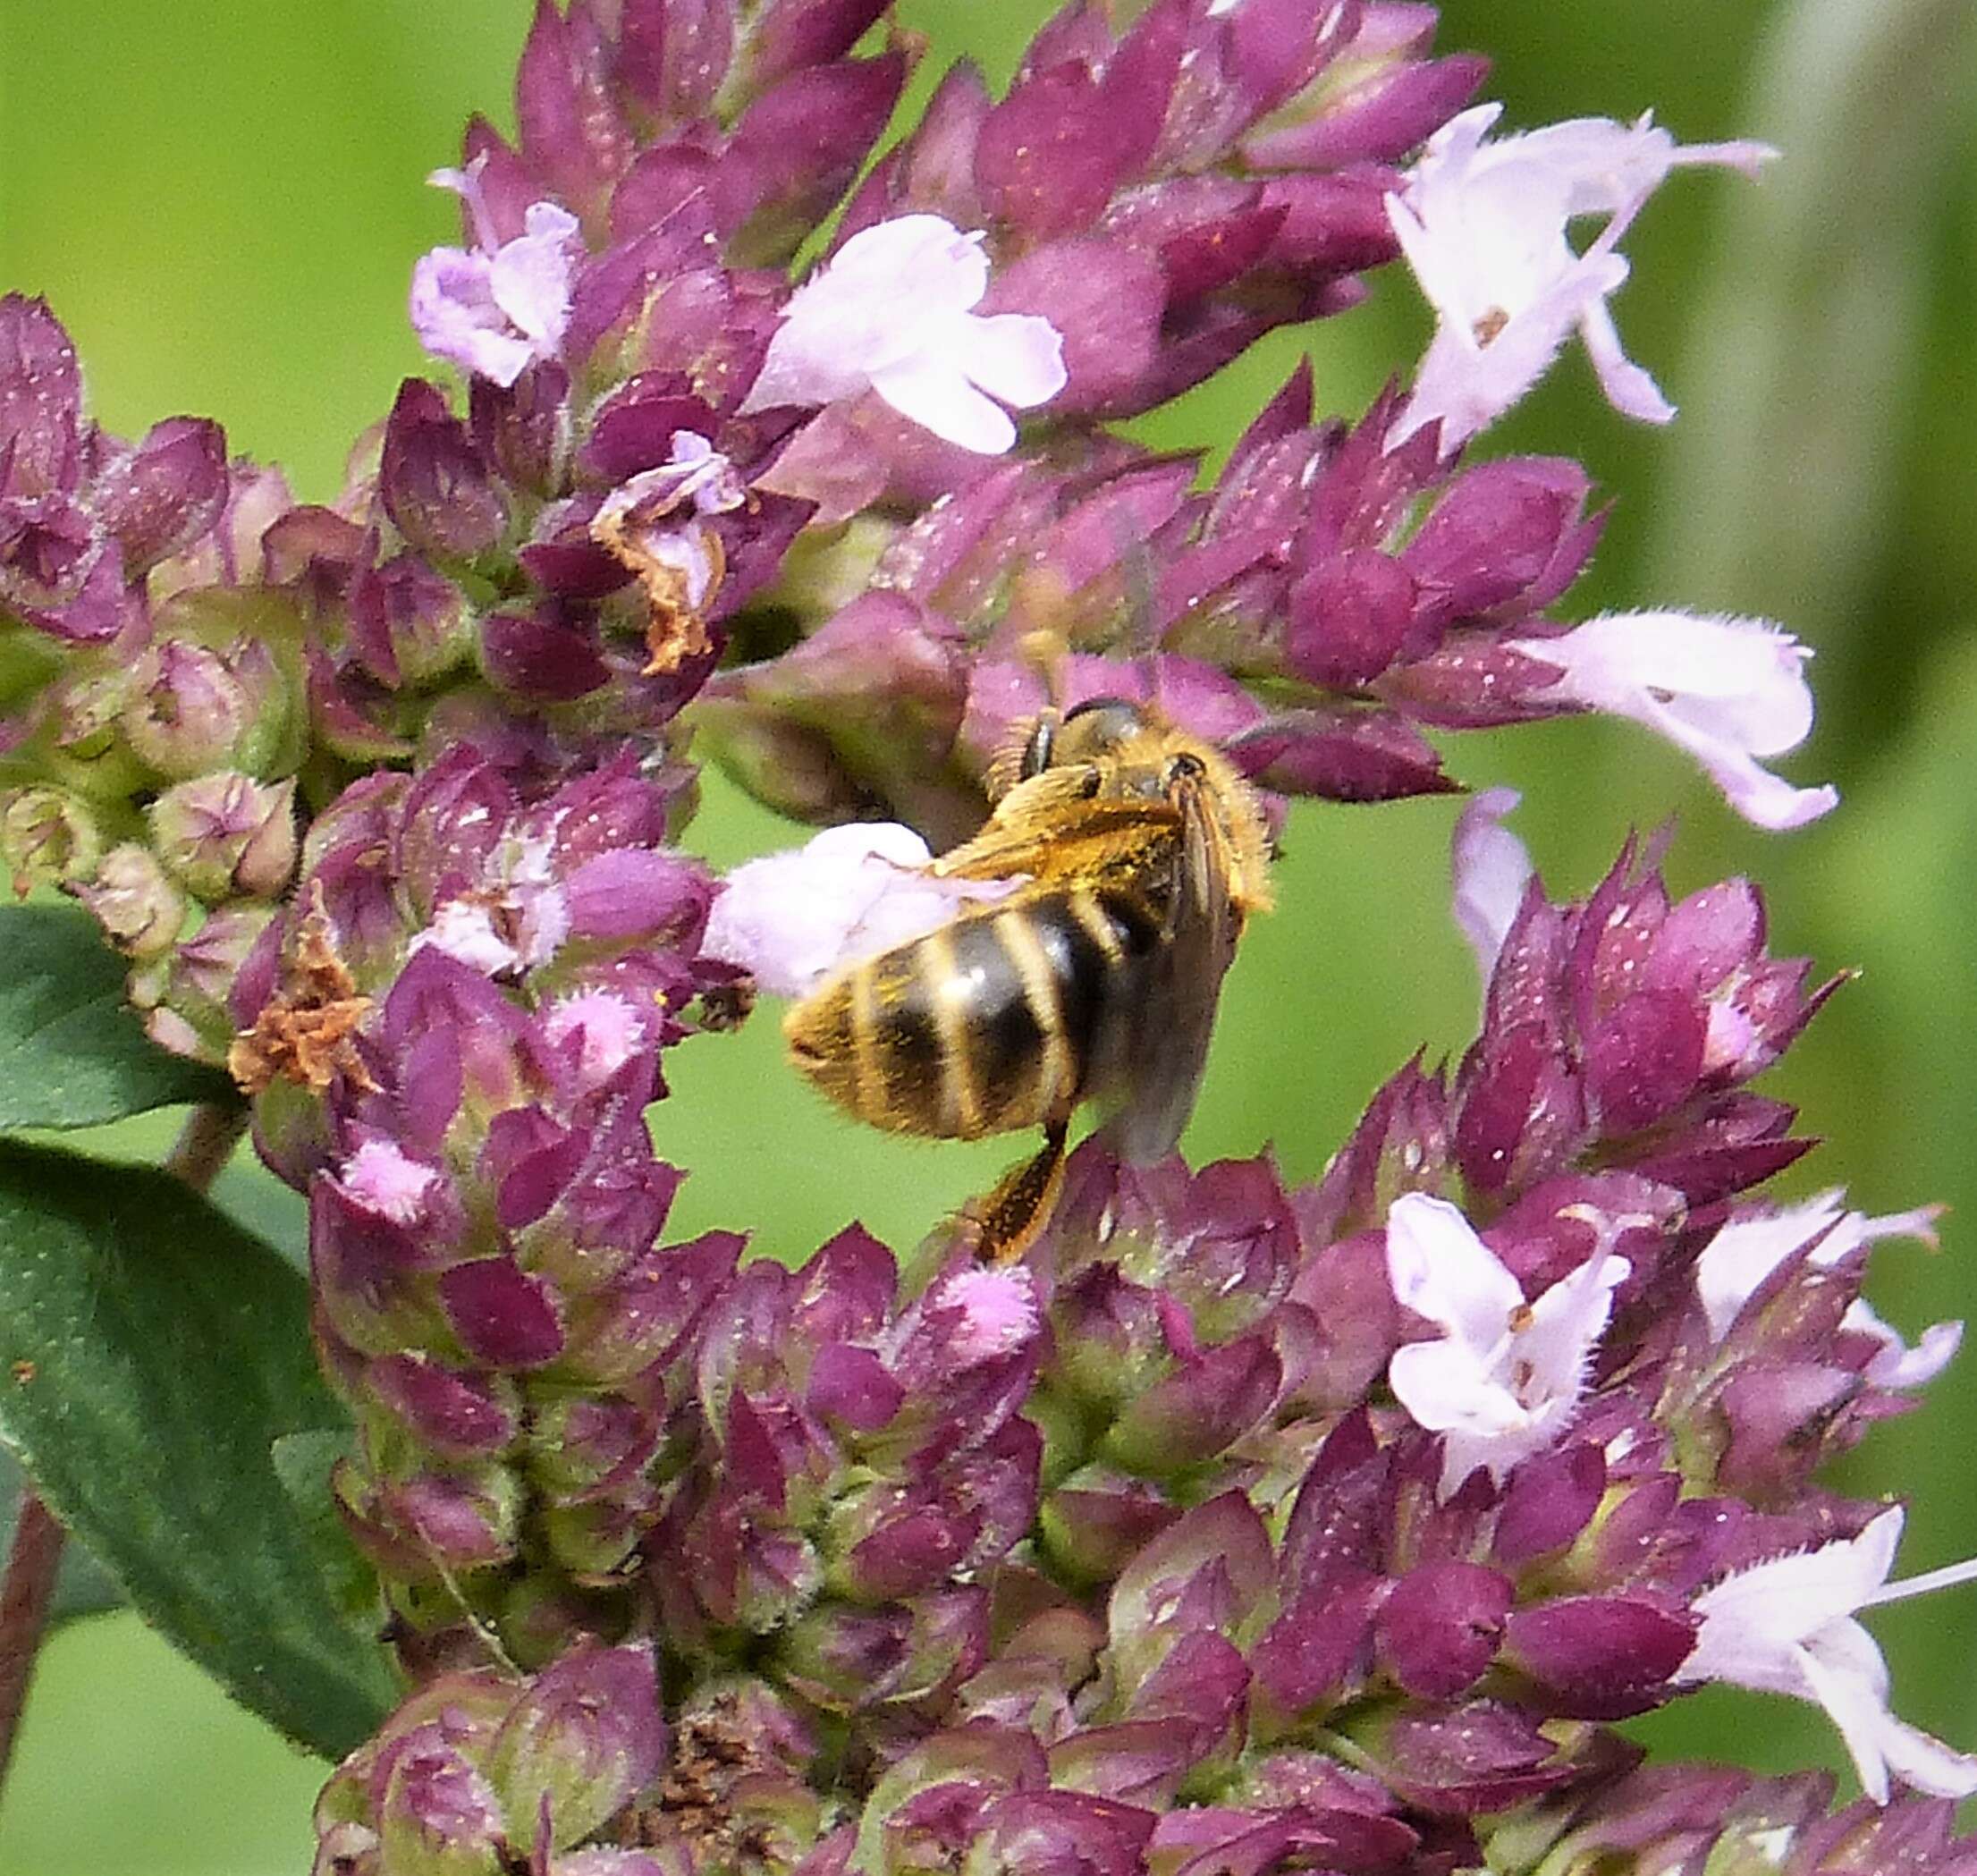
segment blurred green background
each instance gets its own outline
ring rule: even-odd
[[[1652,108],[1686,139],[1761,134],[1787,152],[1760,189],[1715,175],[1677,175],[1628,240],[1636,278],[1617,304],[1627,343],[1685,410],[1670,431],[1629,427],[1603,408],[1576,354],[1484,446],[1579,455],[1618,508],[1573,613],[1665,603],[1773,616],[1817,646],[1821,727],[1790,773],[1841,785],[1842,811],[1801,834],[1770,838],[1737,824],[1678,757],[1626,729],[1576,723],[1456,741],[1452,765],[1467,782],[1523,788],[1518,825],[1555,890],[1586,886],[1631,826],[1680,816],[1669,867],[1679,888],[1747,869],[1770,891],[1776,948],[1861,971],[1774,1081],[1829,1141],[1797,1184],[1846,1183],[1868,1210],[1950,1200],[1945,1257],[1896,1245],[1880,1258],[1874,1300],[1905,1329],[1967,1310],[1977,1246],[1977,988],[1969,925],[1976,908],[1977,431],[1968,401],[1977,363],[1977,11],[1965,0],[1665,0],[1624,8],[1448,2],[1443,44],[1490,51],[1511,126]],[[284,463],[304,498],[333,495],[344,447],[420,362],[402,313],[412,258],[455,230],[450,201],[421,185],[476,107],[503,121],[528,0],[0,0],[0,285],[47,294],[79,343],[97,416],[125,434],[181,410],[222,418],[236,448]],[[1229,984],[1210,1079],[1187,1145],[1198,1160],[1273,1145],[1291,1176],[1315,1174],[1376,1083],[1418,1044],[1452,1052],[1469,1035],[1477,989],[1445,912],[1449,803],[1299,810],[1288,837],[1280,913],[1256,929]],[[47,1648],[0,1822],[0,1869],[13,1876],[258,1876],[308,1867],[309,1802],[322,1776],[123,1614],[77,1622]],[[773,1020],[678,1052],[655,1125],[663,1151],[694,1169],[676,1222],[750,1225],[765,1248],[794,1255],[856,1214],[899,1246],[1001,1169],[1010,1152],[894,1142],[827,1118],[780,1065]],[[1316,334],[1281,338],[1142,429],[1162,444],[1225,444],[1308,341],[1327,404],[1349,412],[1417,352],[1426,325],[1407,280],[1389,277],[1367,307]],[[1977,1362],[1939,1382],[1923,1414],[1878,1430],[1849,1465],[1849,1485],[1913,1500],[1905,1572],[1977,1551]],[[1878,1615],[1904,1715],[1964,1746],[1977,1745],[1977,1600],[1967,1593]],[[1787,1704],[1711,1694],[1643,1727],[1657,1745],[1784,1769],[1838,1759],[1823,1719]],[[920,83],[963,50],[1002,78],[1043,7],[1027,0],[902,0],[900,18],[934,42]],[[779,842],[777,824],[715,785],[694,840],[722,863]],[[294,1246],[296,1203],[242,1164],[222,1196]],[[156,1153],[160,1128],[106,1147]]]

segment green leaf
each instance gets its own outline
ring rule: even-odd
[[[282,1435],[272,1444],[271,1458],[275,1472],[295,1512],[330,1599],[354,1627],[375,1627],[380,1603],[377,1573],[356,1546],[338,1511],[328,1483],[338,1460],[354,1456],[354,1430],[346,1426]]]
[[[339,1411],[314,1369],[305,1281],[271,1249],[173,1179],[154,1171],[113,1168],[56,1149],[0,1142],[0,1441],[13,1449],[56,1513],[111,1571],[142,1613],[249,1707],[301,1745],[335,1758],[368,1737],[393,1698],[393,1678],[377,1642],[340,1608],[325,1582],[316,1542],[275,1469],[275,1441],[335,1423]]]
[[[72,1534],[64,1544],[49,1622],[53,1629],[74,1618],[122,1607],[125,1601],[122,1590]],[[17,1521],[20,1495],[27,1480],[13,1458],[4,1449],[0,1449],[0,1559],[10,1553]]]
[[[237,1099],[231,1083],[220,1071],[168,1053],[149,1042],[125,996],[123,963],[106,945],[93,918],[78,907],[16,904],[0,908],[0,1129],[68,1128],[101,1124],[164,1105]]]

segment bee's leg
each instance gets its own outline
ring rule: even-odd
[[[1044,1146],[1035,1157],[1012,1170],[984,1198],[968,1207],[965,1215],[976,1228],[976,1252],[983,1263],[1008,1263],[1021,1257],[1049,1221],[1062,1186],[1069,1117],[1068,1113],[1046,1120]]]

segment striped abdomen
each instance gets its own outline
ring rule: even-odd
[[[1138,894],[1077,886],[982,908],[838,975],[790,1012],[783,1026],[794,1059],[829,1097],[863,1120],[890,1129],[944,1137],[971,1138],[1041,1123],[1102,1088],[1125,1056],[1143,997],[1144,963],[1160,940],[1159,917]]]

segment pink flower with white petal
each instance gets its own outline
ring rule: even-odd
[[[1508,641],[1509,649],[1560,667],[1563,674],[1540,698],[1556,697],[1635,722],[1660,734],[1694,757],[1741,815],[1771,831],[1800,826],[1829,812],[1839,800],[1834,787],[1796,788],[1759,763],[1794,749],[1811,733],[1814,704],[1801,667],[1812,653],[1781,628],[1767,621],[1670,611],[1601,614],[1554,638]]]
[[[1417,1193],[1398,1197],[1388,1214],[1386,1238],[1389,1279],[1397,1301],[1445,1331],[1441,1339],[1405,1344],[1390,1358],[1388,1380],[1400,1403],[1420,1426],[1445,1436],[1440,1492],[1445,1500],[1480,1466],[1499,1483],[1521,1461],[1550,1447],[1575,1420],[1586,1389],[1589,1359],[1609,1319],[1613,1291],[1629,1272],[1627,1260],[1596,1250],[1587,1262],[1528,1303],[1517,1279],[1449,1202]]]
[[[1517,790],[1501,788],[1485,790],[1471,799],[1459,817],[1451,840],[1452,906],[1454,917],[1474,952],[1486,990],[1503,944],[1534,873],[1525,844],[1501,823],[1522,799]]]
[[[855,234],[788,302],[742,411],[834,402],[871,390],[896,410],[944,440],[981,454],[1001,454],[1015,444],[1016,429],[1003,405],[1027,410],[1048,402],[1067,383],[1060,336],[1045,318],[1029,314],[976,315],[972,311],[987,292],[990,271],[982,232],[964,233],[940,216],[918,213],[881,222]]]
[[[1717,164],[1753,173],[1774,151],[1748,140],[1682,147],[1646,114],[1629,126],[1607,119],[1577,119],[1531,132],[1485,140],[1502,107],[1491,103],[1460,113],[1432,139],[1402,192],[1388,197],[1389,215],[1404,254],[1438,317],[1438,326],[1390,444],[1438,419],[1445,454],[1510,408],[1535,384],[1575,331],[1583,338],[1609,401],[1623,414],[1663,423],[1675,414],[1650,375],[1626,357],[1606,302],[1629,273],[1617,243],[1649,197],[1675,167]],[[1567,231],[1575,218],[1604,214],[1607,223],[1583,249],[1574,248]]]
[[[1887,1580],[1900,1540],[1905,1513],[1895,1507],[1875,1517],[1857,1536],[1763,1562],[1733,1574],[1700,1595],[1692,1606],[1702,1621],[1694,1650],[1677,1674],[1678,1683],[1713,1681],[1809,1700],[1823,1707],[1840,1731],[1866,1794],[1880,1804],[1888,1803],[1893,1779],[1931,1796],[1958,1799],[1977,1793],[1977,1758],[1957,1753],[1891,1713],[1889,1677],[1878,1645],[1854,1616],[1859,1610],[1977,1578],[1977,1559],[1889,1585]]]
[[[523,234],[502,242],[492,227],[480,184],[482,157],[464,168],[435,170],[427,180],[462,197],[477,234],[474,249],[443,246],[429,251],[415,265],[410,300],[410,318],[425,350],[500,386],[510,386],[531,363],[556,356],[567,330],[573,276],[584,253],[578,220],[559,205],[545,199],[528,207]]]
[[[1017,882],[944,879],[926,872],[933,855],[921,837],[902,824],[852,824],[823,831],[803,847],[745,863],[729,874],[711,914],[702,949],[705,955],[747,968],[762,989],[791,998],[806,995],[836,970],[932,931],[970,904],[1002,898]]]
[[[1728,1332],[1750,1299],[1785,1261],[1810,1244],[1809,1261],[1815,1268],[1833,1268],[1870,1243],[1895,1238],[1914,1238],[1933,1246],[1939,1204],[1876,1218],[1846,1208],[1844,1190],[1834,1187],[1793,1205],[1743,1210],[1722,1226],[1701,1253],[1695,1267],[1697,1289],[1712,1336],[1719,1339]],[[1863,1300],[1855,1300],[1841,1320],[1843,1328],[1871,1338],[1880,1345],[1864,1373],[1874,1384],[1893,1389],[1917,1387],[1936,1377],[1956,1355],[1964,1331],[1960,1321],[1932,1324],[1913,1348]]]

